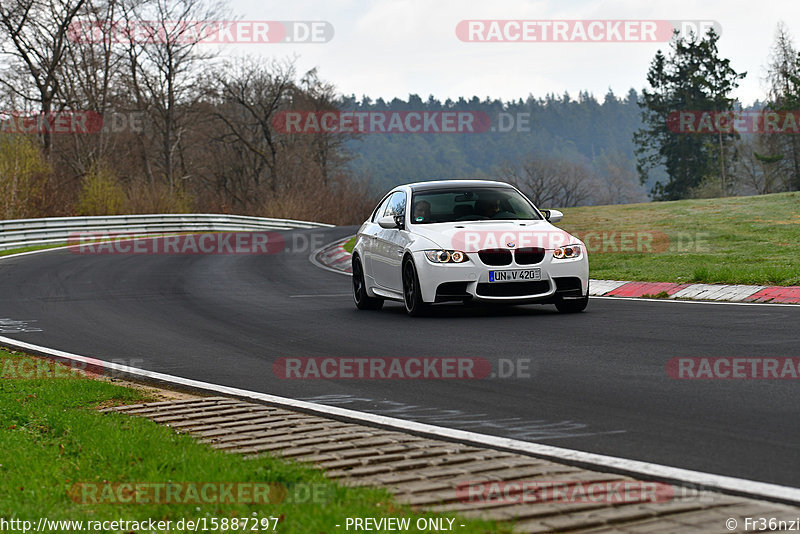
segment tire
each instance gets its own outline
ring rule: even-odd
[[[406,311],[409,316],[424,316],[429,310],[430,305],[422,300],[418,275],[412,259],[407,257],[403,263],[402,274],[404,303]]]
[[[577,299],[565,299],[559,298],[555,303],[557,310],[562,313],[576,313],[584,311],[588,305],[589,297],[587,296]]]
[[[354,255],[352,263],[352,268],[353,294],[356,307],[360,310],[379,310],[383,307],[384,299],[369,297],[367,293],[363,269],[359,257]]]

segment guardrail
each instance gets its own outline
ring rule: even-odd
[[[79,232],[110,232],[129,233],[142,236],[181,232],[196,232],[282,230],[312,228],[331,227],[332,225],[322,223],[284,219],[264,218],[234,215],[202,214],[157,214],[155,215],[134,215],[44,218],[38,219],[24,219],[0,221],[0,250],[42,245],[67,243],[72,235]]]

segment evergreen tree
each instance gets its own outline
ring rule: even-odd
[[[719,171],[721,180],[725,180],[726,141],[737,135],[720,133],[713,141],[708,135],[671,132],[668,126],[669,114],[680,111],[702,111],[715,112],[732,111],[734,102],[729,95],[746,73],[737,73],[730,67],[729,60],[720,58],[717,49],[718,35],[711,29],[702,40],[693,34],[685,39],[676,34],[671,43],[672,51],[668,58],[659,50],[651,63],[647,78],[651,90],[644,89],[640,103],[644,127],[637,131],[633,138],[636,146],[637,168],[642,184],[647,182],[651,171],[663,165],[668,178],[665,184],[658,180],[651,190],[651,196],[658,200],[673,200],[685,197],[706,178]]]

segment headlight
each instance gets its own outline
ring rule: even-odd
[[[561,247],[555,249],[552,256],[556,259],[574,259],[580,257],[581,253],[581,249],[580,245],[570,245]]]
[[[459,251],[441,250],[430,250],[425,252],[426,257],[433,263],[462,263],[467,261],[468,259],[467,255],[463,252]]]

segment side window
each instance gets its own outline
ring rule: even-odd
[[[391,196],[389,200],[389,204],[386,210],[385,215],[397,216],[403,216],[405,213],[406,201],[406,197],[405,192],[400,191],[395,193]]]
[[[372,222],[377,223],[378,219],[380,219],[384,214],[391,199],[394,195],[390,195],[382,201],[378,208],[373,212]]]

